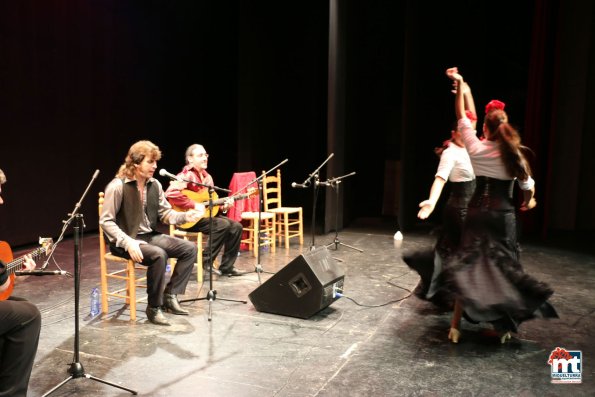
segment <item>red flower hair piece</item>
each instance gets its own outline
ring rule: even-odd
[[[490,111],[495,110],[504,110],[506,104],[498,100],[491,100],[486,106],[485,108],[485,112],[487,115]]]
[[[466,110],[465,112],[468,119],[472,121],[477,121],[477,117],[475,113],[470,111],[471,110]]]

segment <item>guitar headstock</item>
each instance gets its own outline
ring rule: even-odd
[[[247,197],[251,198],[257,196],[258,194],[258,189],[255,187],[250,187],[246,189],[246,191]]]
[[[50,237],[48,238],[39,237],[39,243],[43,248],[45,252],[45,255],[48,255],[53,244],[53,238]]]

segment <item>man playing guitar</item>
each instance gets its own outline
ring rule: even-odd
[[[230,197],[224,200],[219,212],[215,216],[216,208],[207,209],[213,213],[213,228],[210,230],[210,221],[208,215],[201,219],[194,225],[184,230],[192,232],[201,232],[207,234],[211,240],[212,248],[212,253],[205,251],[203,255],[203,265],[207,270],[211,265],[212,260],[217,257],[221,249],[224,249],[221,264],[218,271],[213,268],[213,272],[230,276],[240,276],[242,273],[235,269],[234,265],[238,255],[243,228],[242,224],[223,215],[234,204],[234,198]],[[177,175],[181,180],[194,182],[210,186],[214,185],[212,176],[206,171],[208,164],[208,155],[202,145],[194,144],[186,149],[185,157],[186,165]],[[179,181],[172,181],[165,193],[167,198],[174,208],[180,211],[185,211],[204,206],[204,202],[195,201],[190,197],[198,196],[203,197],[204,201],[208,201],[209,197],[207,188],[198,184]]]
[[[34,360],[36,355],[41,325],[41,314],[35,305],[21,298],[12,297],[0,300],[0,396],[23,397],[27,395],[28,385]],[[9,261],[13,258],[7,243],[1,242],[0,256],[5,256],[0,258],[0,295],[4,296],[12,287],[14,276],[10,275],[6,264],[3,260]],[[33,270],[36,266],[30,255],[26,255],[19,262],[20,269]],[[0,194],[2,184],[7,181],[4,172],[0,169]],[[0,195],[0,204],[4,203]]]

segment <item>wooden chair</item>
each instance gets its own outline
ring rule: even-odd
[[[113,255],[106,248],[105,238],[101,224],[99,224],[100,263],[101,279],[101,291],[102,313],[106,315],[109,311],[109,302],[110,298],[123,299],[129,307],[131,321],[136,321],[136,304],[146,300],[146,293],[141,298],[137,298],[137,288],[142,288],[146,290],[146,267],[135,263],[132,259],[128,259]],[[104,199],[104,193],[100,191],[98,205],[99,215],[101,216]]]
[[[196,241],[198,248],[197,258],[196,265],[197,277],[197,281],[200,285],[203,280],[203,263],[202,259],[203,251],[203,232],[192,232],[186,231],[182,229],[176,228],[175,225],[170,225],[170,236],[178,237],[188,241]],[[173,273],[176,261],[176,258],[170,259],[171,272]]]
[[[257,257],[259,246],[270,247],[271,253],[275,253],[276,247],[276,231],[275,214],[268,212],[260,212],[260,231],[261,236],[259,244],[258,227],[259,212],[243,212],[241,216],[244,226],[243,230],[247,232],[246,237],[241,240],[241,242],[247,244],[249,249],[252,250],[254,256]]]
[[[283,240],[285,248],[289,248],[289,239],[297,237],[299,240],[299,244],[303,246],[303,212],[302,207],[287,207],[282,205],[282,195],[281,172],[278,168],[276,174],[263,176],[262,191],[264,207],[264,211],[276,214],[276,234],[280,244]]]

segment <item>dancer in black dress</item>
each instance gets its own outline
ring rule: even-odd
[[[515,179],[522,192],[524,200],[519,210],[526,211],[535,207],[535,185],[528,162],[524,154],[529,149],[521,145],[519,134],[508,122],[508,117],[501,102],[493,102],[488,105],[483,127],[484,140],[479,139],[464,111],[463,93],[456,92],[455,108],[460,131],[476,175],[476,189],[470,201],[463,230],[459,252],[451,257],[444,267],[443,275],[445,282],[440,287],[456,299],[449,337],[452,342],[457,343],[460,336],[460,319],[463,312],[467,319],[476,322],[489,322],[500,335],[502,344],[511,337],[510,332],[516,332],[521,322],[536,317],[557,317],[556,311],[547,301],[553,292],[549,286],[525,274],[520,263],[515,209],[512,198]],[[464,81],[457,68],[449,68],[446,75],[457,82],[459,87],[463,86]]]
[[[450,190],[446,204],[442,211],[442,221],[440,226],[433,231],[438,237],[433,250],[422,250],[406,254],[402,257],[406,264],[420,274],[420,282],[413,292],[418,298],[430,301],[442,309],[451,310],[454,302],[451,296],[440,292],[440,286],[442,282],[442,266],[459,247],[461,232],[467,210],[467,206],[475,187],[475,177],[469,156],[464,146],[461,134],[457,130],[455,121],[451,134],[451,138],[443,143],[442,147],[435,149],[435,153],[441,157],[430,192],[429,198],[419,204],[418,218],[423,220],[428,218],[433,211],[447,182]],[[477,119],[475,115],[475,107],[469,87],[465,83],[463,90],[465,100],[466,114],[473,123]]]

